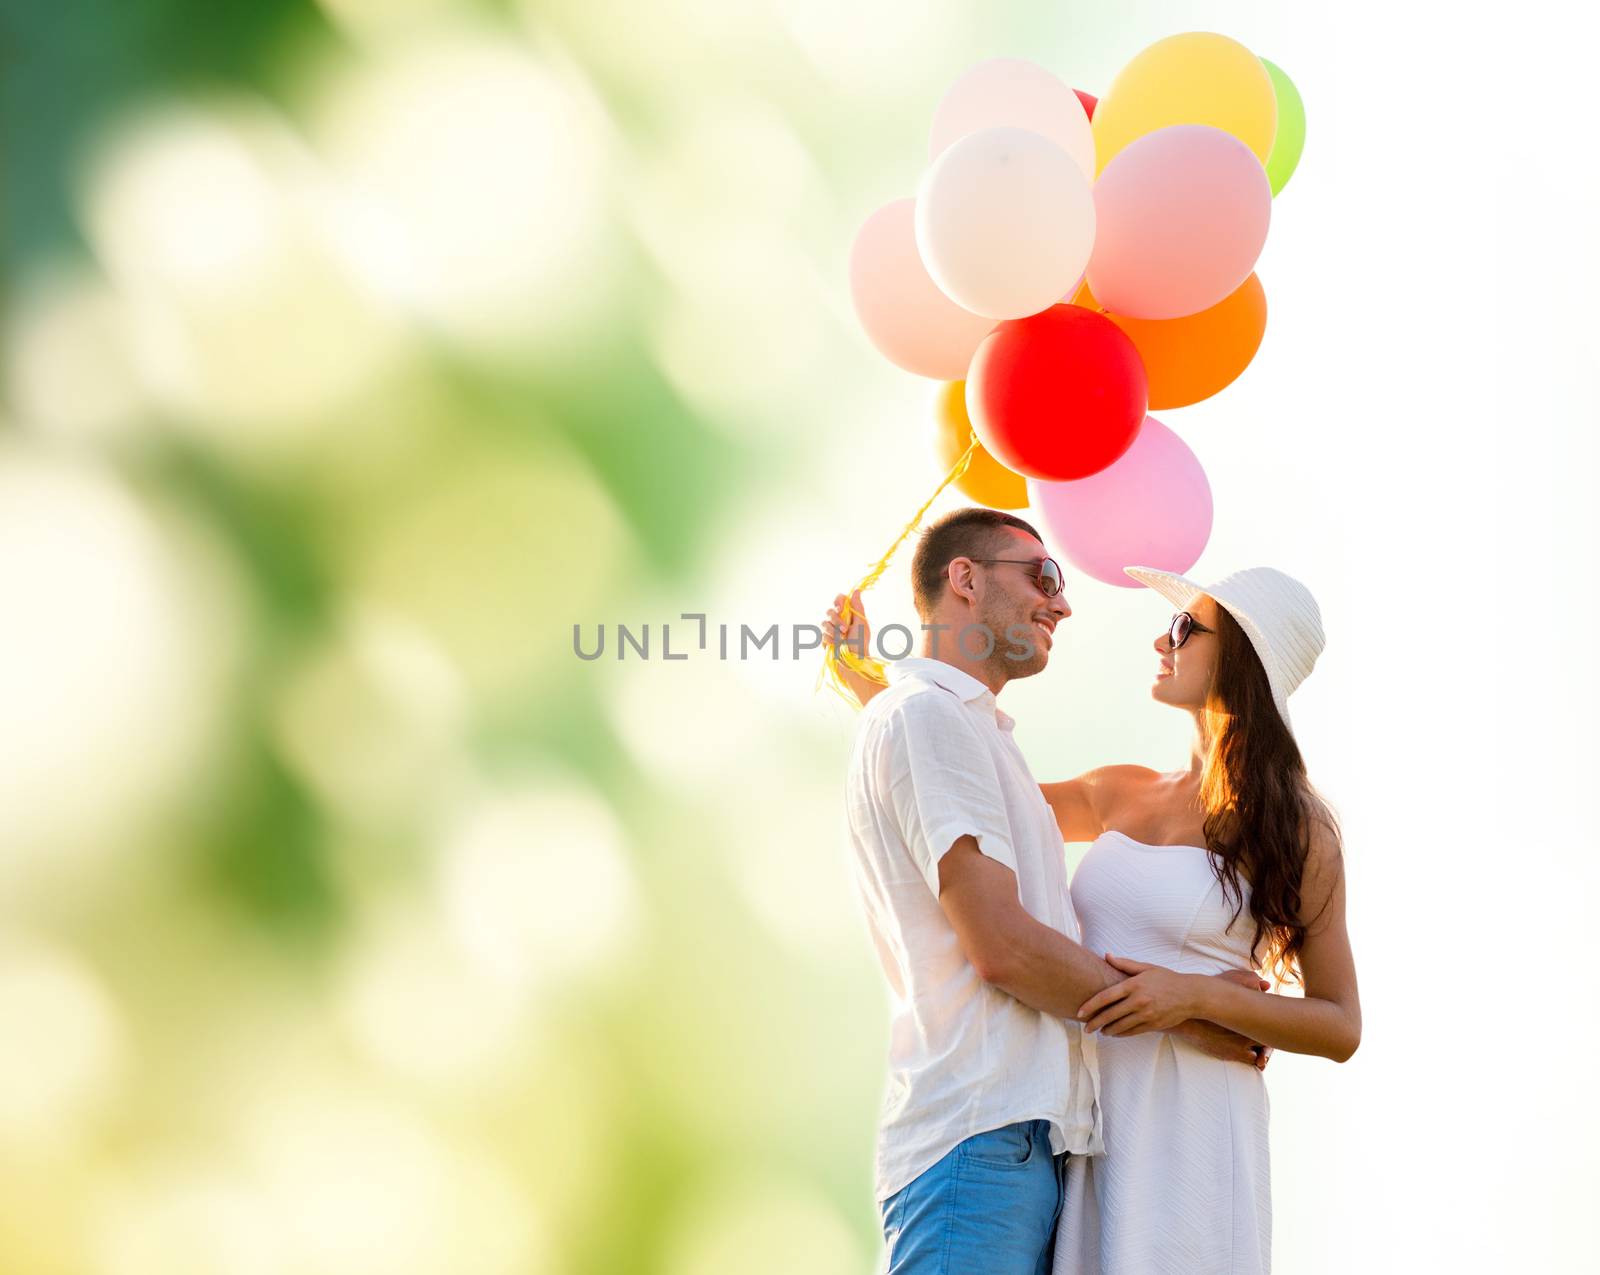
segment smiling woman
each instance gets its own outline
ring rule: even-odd
[[[1348,1059],[1360,1040],[1360,1008],[1345,918],[1342,852],[1333,815],[1310,786],[1288,720],[1287,697],[1309,673],[1324,643],[1318,607],[1304,586],[1272,568],[1250,568],[1204,588],[1168,572],[1129,567],[1128,573],[1182,608],[1154,646],[1161,660],[1151,696],[1192,716],[1194,739],[1189,767],[1166,775],[1134,766],[1108,767],[1069,783],[1043,785],[1068,839],[1096,837],[1073,878],[1073,900],[1089,943],[1125,978],[1086,1000],[1077,1013],[1099,1035],[1108,1154],[1069,1166],[1074,1207],[1064,1215],[1056,1273],[1107,1269],[1267,1271],[1271,1265],[1271,1198],[1265,1090],[1163,1033],[1192,1018],[1207,1020],[1256,1042],[1263,1066],[1271,1048]],[[1257,969],[1264,963],[1305,986],[1303,998],[1264,997],[1214,976],[1231,968]],[[1218,1181],[1232,1184],[1218,1201]]]

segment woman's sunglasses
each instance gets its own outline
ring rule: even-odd
[[[1182,647],[1189,637],[1195,633],[1214,633],[1215,631],[1201,624],[1185,611],[1173,616],[1169,630],[1170,650],[1174,651]]]
[[[1054,597],[1061,593],[1064,586],[1064,579],[1060,566],[1051,558],[1047,557],[1040,560],[982,559],[970,559],[974,562],[988,564],[1010,564],[1027,566],[1034,570],[1036,583],[1041,592],[1048,597]]]

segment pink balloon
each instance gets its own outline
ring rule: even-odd
[[[1104,169],[1094,187],[1097,237],[1087,271],[1088,286],[1099,303],[1113,314],[1146,319],[1169,319],[1191,315],[1216,304],[1236,290],[1253,271],[1268,232],[1272,202],[1270,183],[1258,158],[1243,142],[1222,130],[1203,125],[1177,125],[1155,130],[1125,147]]]
[[[1089,117],[1081,96],[1043,67],[1023,59],[995,58],[974,65],[951,86],[937,106],[930,131],[929,158],[933,160],[960,138],[991,127],[1010,126],[1032,131],[1050,140],[1071,156],[1091,182],[1096,172],[1094,141]]]
[[[1131,448],[1109,467],[1089,477],[1069,482],[1026,480],[1031,510],[1043,524],[1048,537],[1077,569],[1099,581],[1120,587],[1140,587],[1122,571],[1127,565],[1146,565],[1181,573],[1195,565],[1209,538],[1214,515],[1209,483],[1196,456],[1178,436],[1155,419],[1147,416]]]
[[[849,265],[851,295],[859,321],[874,346],[894,364],[917,375],[943,380],[964,379],[975,347],[995,326],[994,320],[975,315],[953,303],[935,284],[922,263],[915,238],[915,199],[905,198],[879,208],[862,225],[852,246]]]

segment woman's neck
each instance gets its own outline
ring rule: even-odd
[[[1197,779],[1202,775],[1210,752],[1211,736],[1207,723],[1207,716],[1203,708],[1192,710],[1193,729],[1192,734],[1189,773]]]

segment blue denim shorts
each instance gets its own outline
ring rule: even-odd
[[[1066,1155],[1051,1154],[1049,1121],[1032,1119],[969,1137],[879,1206],[886,1244],[886,1264],[879,1268],[889,1275],[1049,1275],[1053,1260],[1055,1229],[1062,1205]]]

